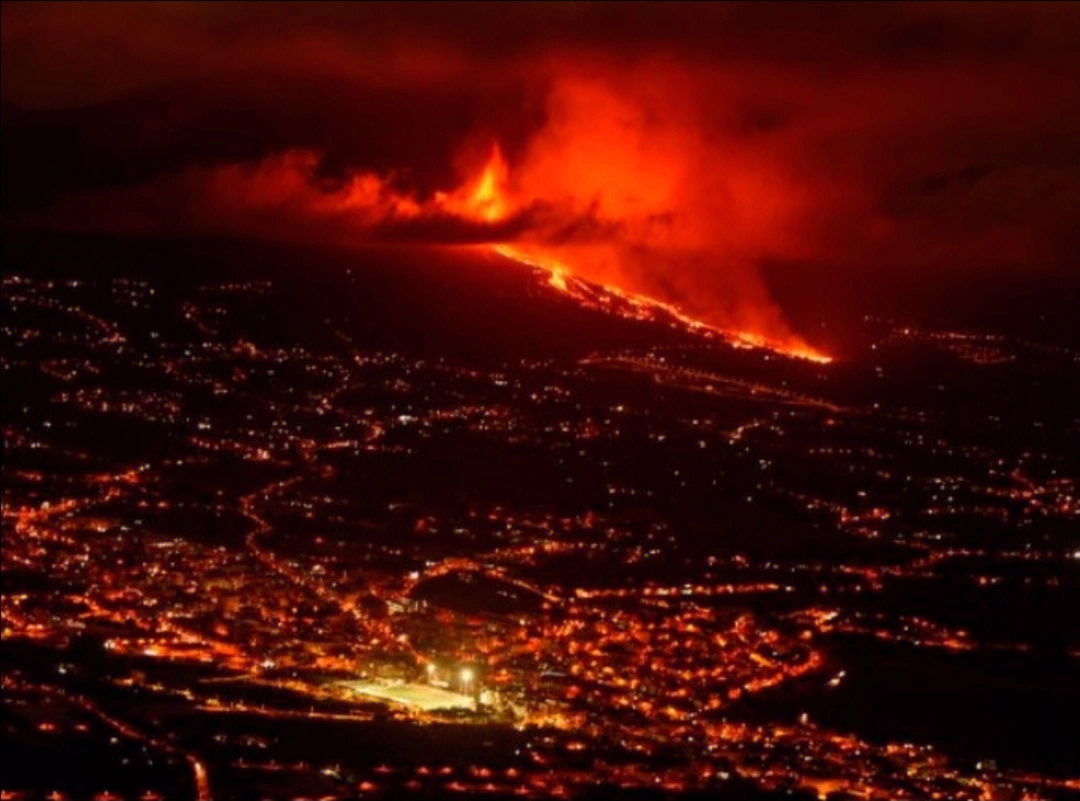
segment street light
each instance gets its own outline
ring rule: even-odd
[[[460,669],[459,676],[462,686],[462,690],[467,693],[471,689],[472,691],[475,709],[479,710],[480,704],[480,684],[474,681],[476,676],[473,668],[469,666],[465,666]]]

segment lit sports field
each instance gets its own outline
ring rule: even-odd
[[[337,682],[338,686],[342,687],[356,694],[401,705],[419,711],[430,711],[448,709],[472,709],[474,704],[472,697],[424,684],[401,682],[379,682],[362,680]]]

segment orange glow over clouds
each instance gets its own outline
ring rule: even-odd
[[[496,141],[489,146],[486,158],[471,165],[456,188],[427,194],[407,188],[397,175],[355,170],[330,177],[321,176],[322,154],[309,149],[289,149],[254,162],[192,167],[138,186],[71,196],[50,215],[77,227],[131,231],[182,230],[318,243],[360,245],[371,242],[487,245],[504,257],[550,272],[550,285],[573,296],[572,277],[596,284],[630,304],[651,309],[690,328],[720,331],[728,341],[824,362],[829,360],[792,331],[757,273],[755,258],[791,246],[808,194],[767,159],[724,142],[708,141],[691,111],[700,101],[688,97],[694,86],[685,86],[680,100],[657,81],[643,78],[619,87],[598,77],[568,77],[552,86],[546,124],[532,135],[517,162],[511,165]]]
[[[453,214],[492,224],[521,217],[529,221],[512,241],[496,243],[499,254],[551,272],[550,285],[569,293],[568,276],[583,278],[640,303],[651,303],[693,327],[708,326],[734,335],[737,342],[823,362],[829,359],[791,331],[753,266],[750,256],[790,241],[806,194],[775,169],[748,161],[747,154],[709,146],[696,121],[655,83],[640,81],[623,93],[601,80],[572,78],[557,84],[549,97],[548,124],[530,140],[522,163],[511,170],[496,144],[487,160],[457,192],[437,195],[435,200]]]
[[[983,275],[1074,277],[1080,245],[1074,218],[1079,196],[1074,143],[1080,126],[1076,48],[1080,17],[1070,4],[877,4],[852,7],[758,4],[529,4],[427,5],[420,14],[412,4],[101,4],[3,3],[4,224],[97,232],[233,236],[310,244],[483,245],[547,267],[553,287],[573,293],[576,280],[595,282],[754,342],[767,340],[790,350],[808,349],[782,309],[841,348],[843,318],[860,319],[866,309],[945,304],[951,318],[954,283],[979,286]]]

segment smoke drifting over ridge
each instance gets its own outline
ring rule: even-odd
[[[1049,270],[1072,269],[1078,249],[1068,210],[1080,200],[1074,140],[1080,129],[1080,85],[1070,46],[1080,15],[1067,8],[864,7],[811,9],[599,6],[353,8],[152,6],[129,8],[4,5],[5,180],[5,217],[82,230],[225,234],[321,243],[509,244],[529,260],[555,262],[583,277],[670,302],[708,322],[786,341],[796,337],[760,278],[761,264],[790,261],[820,272],[977,269],[986,264]],[[58,165],[36,157],[33,141],[44,129],[72,145]]]

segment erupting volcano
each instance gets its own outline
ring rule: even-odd
[[[689,329],[717,334],[734,346],[762,348],[793,357],[827,364],[832,359],[791,332],[755,275],[743,274],[741,291],[725,299],[727,312],[708,305],[709,298],[684,297],[678,302],[652,294],[658,291],[647,276],[664,273],[665,263],[678,248],[664,249],[665,242],[651,242],[649,229],[633,216],[606,222],[600,234],[577,241],[559,230],[560,219],[540,216],[542,223],[512,240],[490,244],[491,250],[511,260],[549,273],[549,285],[571,297],[592,305],[598,297],[606,304],[608,296],[616,298],[638,318],[666,317]],[[497,144],[478,176],[451,195],[436,194],[436,201],[450,211],[495,226],[532,211],[558,208],[547,198],[530,195],[526,187],[511,188],[510,171]],[[627,263],[632,256],[627,250],[634,241],[639,249],[654,247],[656,264],[644,269]],[[593,209],[598,208],[607,186],[601,182],[594,196]],[[687,313],[686,308],[698,310],[700,318]]]
[[[759,275],[757,263],[768,255],[806,248],[813,237],[805,232],[811,194],[788,170],[735,141],[719,140],[709,134],[701,117],[701,87],[670,65],[661,72],[672,85],[661,86],[655,72],[637,71],[619,82],[606,75],[569,75],[557,80],[547,95],[545,124],[529,138],[512,168],[496,143],[487,159],[456,193],[436,194],[435,201],[448,211],[512,234],[494,245],[503,256],[549,271],[553,287],[574,295],[571,277],[594,283],[636,305],[663,312],[688,325],[720,332],[731,341],[822,362],[830,359],[793,332]]]
[[[406,164],[378,170],[336,166],[332,155],[321,149],[291,147],[251,161],[188,165],[184,170],[156,176],[136,186],[85,190],[59,198],[49,210],[30,217],[52,227],[146,233],[230,235],[320,245],[477,245],[550,275],[550,285],[577,299],[598,292],[651,316],[665,317],[697,331],[709,331],[738,346],[765,348],[790,356],[826,363],[830,358],[795,332],[760,276],[761,262],[813,252],[817,241],[810,214],[817,195],[779,160],[736,138],[717,138],[702,118],[703,89],[682,70],[666,64],[660,71],[666,83],[644,70],[616,79],[605,71],[559,74],[548,89],[542,124],[522,139],[509,159],[496,141],[477,149],[472,135],[443,149],[457,153],[457,188],[425,189]]]

